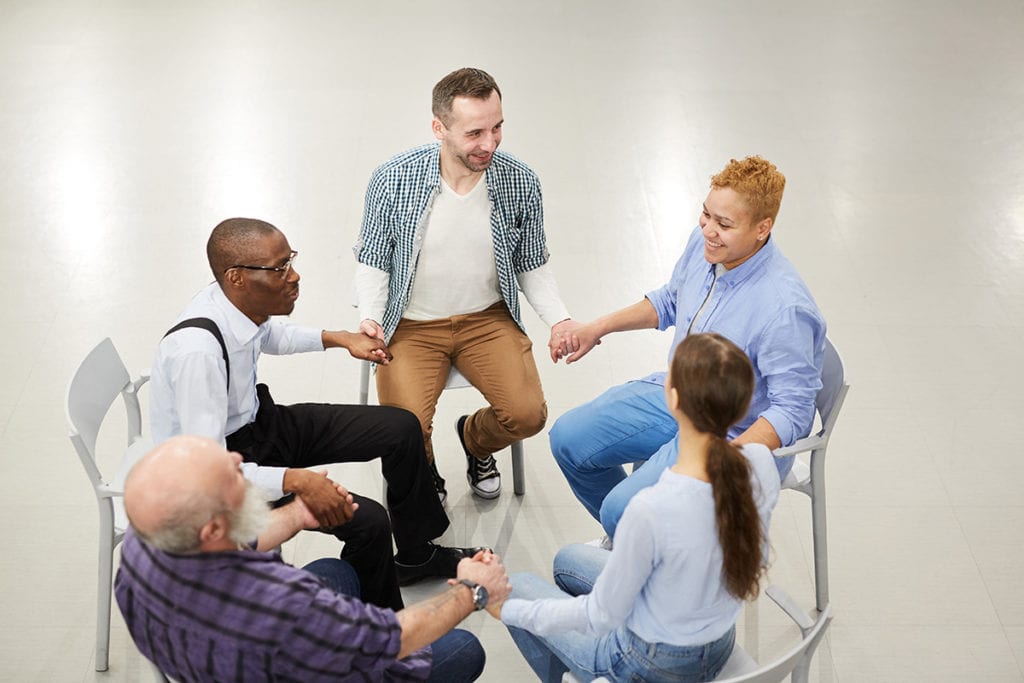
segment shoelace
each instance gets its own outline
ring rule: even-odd
[[[478,481],[494,477],[499,475],[493,455],[483,459],[474,458],[475,462],[475,479]]]

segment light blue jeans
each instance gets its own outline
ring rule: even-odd
[[[708,681],[713,679],[723,667],[733,648],[735,632],[734,628],[712,643],[698,646],[675,646],[662,643],[648,643],[623,626],[601,638],[572,631],[542,638],[516,627],[508,627],[509,632],[523,655],[542,682],[559,683],[564,672],[571,671],[579,680],[588,681],[602,676],[611,681],[669,682],[674,683]],[[531,574],[516,574],[511,577],[513,588],[512,597],[525,599],[564,598],[589,592],[607,559],[608,551],[585,545],[571,545],[562,549],[555,558],[555,579],[561,589]]]
[[[614,538],[615,530],[627,504],[637,492],[656,483],[665,469],[675,464],[678,456],[677,423],[666,407],[663,386],[644,381],[633,381],[609,389],[595,399],[562,415],[551,428],[549,435],[551,449],[573,492],[590,514],[599,520],[610,538]],[[792,467],[793,457],[775,460],[782,480]],[[623,465],[643,461],[645,465],[627,477]]]

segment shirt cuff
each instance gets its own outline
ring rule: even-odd
[[[531,601],[509,598],[502,604],[501,615],[500,614],[502,623],[508,626],[521,627],[522,619],[525,609]]]
[[[270,500],[276,500],[284,496],[283,487],[283,480],[287,467],[263,467],[251,462],[242,462],[241,467],[244,476],[258,488],[265,492]]]

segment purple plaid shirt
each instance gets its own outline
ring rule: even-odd
[[[314,575],[284,563],[277,554],[246,551],[177,555],[166,553],[146,545],[129,529],[124,538],[121,563],[115,583],[116,599],[138,649],[177,681],[417,681],[427,679],[431,666],[430,649],[421,650],[400,661],[395,659],[399,650],[401,630],[395,613],[336,593],[322,585]]]

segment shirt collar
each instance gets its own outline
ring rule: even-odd
[[[214,282],[212,296],[213,302],[223,311],[230,329],[221,333],[230,332],[235,341],[240,345],[245,345],[259,334],[262,327],[268,323],[258,326],[233,304],[226,296],[218,284]]]
[[[730,286],[738,285],[751,277],[763,268],[766,262],[774,256],[776,248],[769,233],[767,241],[754,255],[745,262],[735,268],[726,271],[718,280]]]

